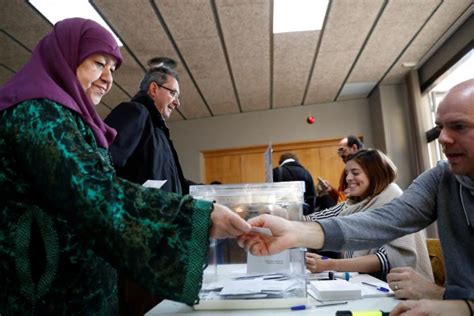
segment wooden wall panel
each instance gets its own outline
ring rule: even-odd
[[[337,154],[337,145],[335,146],[327,146],[319,148],[319,159],[321,166],[323,166],[319,172],[316,172],[316,176],[313,177],[320,176],[329,181],[333,187],[337,188],[339,183],[339,179],[343,169],[344,169],[344,164],[340,158]]]
[[[243,148],[236,148],[203,152],[204,166],[204,182],[209,183],[216,180],[220,181],[224,184],[241,183],[261,183],[265,181],[263,159],[267,145],[256,146]],[[298,155],[302,165],[309,170],[312,175],[315,182],[318,176],[328,180],[334,187],[338,186],[339,178],[344,166],[337,154],[337,150],[339,139],[279,144],[274,144],[272,157],[273,167],[278,166],[278,161],[281,154],[285,152],[292,152]]]
[[[206,172],[205,183],[208,184],[213,181],[219,181],[226,184],[231,183],[242,183],[241,176],[241,157],[238,155],[231,155],[229,156],[221,156],[207,157],[204,162]]]
[[[261,183],[265,182],[264,163],[264,158],[263,154],[259,153],[253,153],[249,154],[243,154],[241,157],[241,183]]]

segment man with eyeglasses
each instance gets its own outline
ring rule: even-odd
[[[346,177],[346,173],[343,169],[340,179],[338,189],[333,188],[326,180],[320,180],[320,182],[316,188],[319,195],[329,194],[335,201],[340,202],[346,200],[346,196],[344,192],[347,188]],[[364,145],[361,140],[357,137],[353,135],[349,135],[341,140],[338,146],[337,153],[344,163],[345,163],[348,156],[358,151],[364,147]]]
[[[148,180],[167,180],[161,188],[165,191],[177,193],[184,195],[189,192],[189,181],[185,179],[179,162],[177,153],[170,138],[170,132],[165,122],[180,105],[179,94],[179,80],[176,68],[176,62],[168,58],[161,57],[153,59],[149,63],[150,68],[145,75],[139,86],[139,90],[130,102],[123,102],[113,109],[105,120],[107,124],[117,130],[117,136],[109,149],[117,175],[130,181],[141,184]],[[160,301],[154,298],[131,281],[120,278],[119,284],[120,310],[120,315],[142,315]]]
[[[113,109],[105,120],[107,124],[117,130],[117,136],[114,142],[109,148],[117,174],[117,175],[135,183],[142,184],[148,180],[167,180],[162,189],[169,192],[184,194],[189,193],[189,185],[183,175],[176,151],[170,138],[170,132],[165,122],[180,105],[179,96],[179,80],[176,69],[176,62],[170,58],[153,58],[154,63],[145,75],[139,86],[139,90],[131,101],[122,103]]]

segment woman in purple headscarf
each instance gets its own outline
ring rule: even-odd
[[[0,88],[0,268],[0,315],[30,314],[117,314],[116,270],[122,271],[159,296],[192,304],[196,301],[206,261],[209,235],[216,238],[239,235],[249,230],[249,225],[224,206],[138,186],[117,177],[108,157],[107,148],[115,136],[115,131],[103,123],[94,108],[111,88],[113,80],[113,72],[120,66],[122,58],[117,45],[110,33],[93,21],[76,18],[58,22],[52,31],[39,42],[29,61],[13,78]]]

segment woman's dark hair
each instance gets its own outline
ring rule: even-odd
[[[174,77],[179,84],[179,79],[176,68],[177,64],[173,59],[165,57],[157,57],[149,60],[148,63],[149,69],[145,75],[139,86],[139,91],[147,91],[151,83],[155,82],[160,85],[164,84],[167,80],[169,75],[170,76]]]
[[[371,198],[381,193],[388,185],[394,181],[397,176],[397,169],[393,162],[383,153],[376,149],[360,149],[358,152],[348,155],[346,162],[353,160],[360,165],[360,166],[369,179],[369,186],[365,194],[357,200],[363,200],[369,197]]]

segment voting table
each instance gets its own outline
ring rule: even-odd
[[[380,310],[386,312],[391,311],[400,301],[391,296],[365,298],[353,300],[347,300],[347,304],[319,307],[314,306],[319,303],[310,296],[308,296],[307,309],[297,311],[293,311],[289,308],[283,308],[275,309],[270,306],[264,309],[219,310],[195,310],[191,307],[185,304],[168,300],[163,301],[148,312],[145,316],[172,315],[209,315],[213,316],[236,315],[310,315],[335,315],[337,311],[344,310],[359,311]],[[358,283],[363,282],[373,283],[375,282],[380,283],[381,281],[369,275],[363,274],[358,274],[351,278],[350,282]]]

